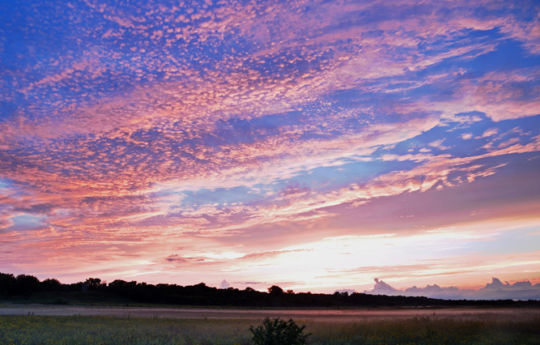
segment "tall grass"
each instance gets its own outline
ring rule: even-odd
[[[0,316],[0,344],[11,345],[113,345],[118,344],[149,345],[188,345],[192,344],[205,345],[215,344],[230,345],[245,345],[250,344],[249,326],[259,324],[261,320],[203,319],[155,319],[73,316],[68,317],[50,316]],[[381,345],[386,344],[402,345],[441,344],[455,345],[460,344],[540,345],[540,319],[508,321],[413,318],[412,319],[358,322],[340,322],[298,321],[307,325],[306,331],[312,333],[308,343],[315,345],[330,344],[334,345],[357,344]]]

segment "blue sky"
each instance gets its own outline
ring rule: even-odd
[[[72,281],[94,276],[187,284],[203,281],[217,286],[224,278],[234,286],[262,289],[276,283],[292,289],[332,292],[339,288],[363,290],[377,276],[399,288],[434,283],[479,288],[495,273],[503,280],[540,282],[539,200],[540,142],[540,54],[539,7],[536,2],[466,1],[297,1],[207,1],[186,3],[170,1],[123,2],[87,0],[83,1],[4,3],[0,7],[0,217],[0,271],[32,274]],[[290,264],[291,260],[307,264],[303,269]],[[429,239],[429,245],[415,245],[418,239]],[[468,266],[462,274],[455,274],[458,265]]]

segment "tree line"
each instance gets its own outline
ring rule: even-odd
[[[242,290],[235,288],[219,289],[214,287],[210,287],[203,283],[187,286],[172,284],[159,284],[155,285],[142,282],[133,281],[115,280],[107,284],[98,278],[89,278],[82,282],[63,284],[55,279],[46,279],[42,281],[32,275],[17,275],[0,273],[0,299],[9,300],[28,300],[36,302],[66,304],[91,303],[120,303],[124,304],[137,303],[202,306],[270,307],[321,307],[325,308],[348,307],[411,307],[444,306],[540,306],[540,301],[523,301],[501,300],[494,301],[478,300],[446,300],[423,297],[416,297],[373,295],[361,293],[354,293],[350,294],[337,292],[333,294],[313,293],[308,292],[296,293],[290,289],[286,291],[275,285],[270,287],[267,292],[258,291],[248,287]]]

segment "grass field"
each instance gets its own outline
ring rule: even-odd
[[[258,324],[261,319],[172,319],[150,318],[123,318],[103,316],[0,316],[0,344],[11,345],[54,345],[79,345],[83,344],[102,345],[124,344],[141,345],[153,344],[158,345],[197,344],[203,345],[216,344],[250,344],[249,326]],[[513,320],[485,320],[435,319],[426,317],[408,319],[350,322],[325,322],[310,320],[296,320],[300,323],[307,325],[306,331],[312,333],[308,344],[401,344],[405,345],[428,344],[503,344],[529,345],[540,344],[540,318],[517,318]]]

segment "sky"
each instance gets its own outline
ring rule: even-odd
[[[274,284],[297,291],[332,292],[339,289],[370,290],[375,278],[397,290],[432,285],[470,290],[482,288],[495,277],[506,286],[540,283],[540,4],[536,1],[216,1],[7,1],[0,3],[0,272],[32,275],[72,282],[94,277],[187,285],[201,283],[264,290]]]

